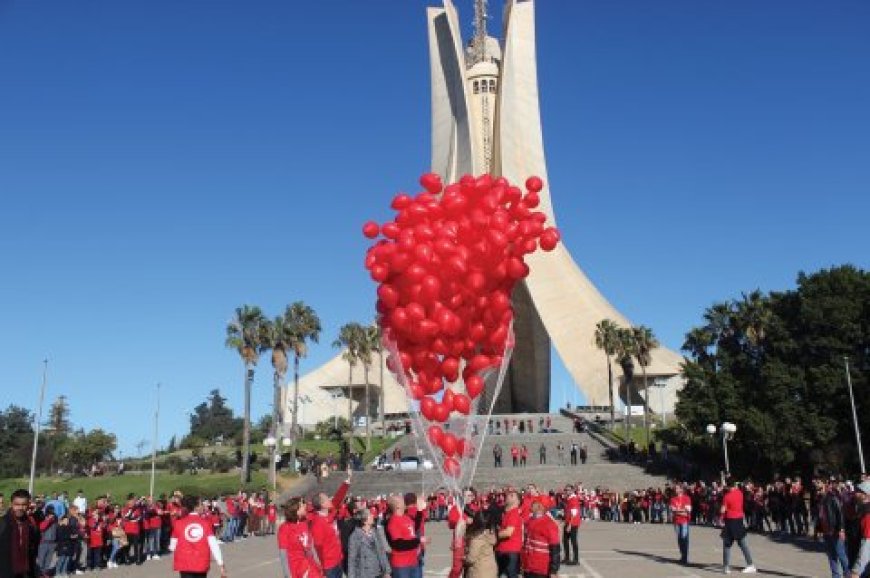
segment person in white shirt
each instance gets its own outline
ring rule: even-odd
[[[83,494],[82,490],[78,490],[76,497],[73,501],[73,505],[77,507],[79,511],[83,513],[87,511],[87,499]]]

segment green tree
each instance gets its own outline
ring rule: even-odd
[[[649,447],[650,440],[649,399],[649,392],[647,374],[646,369],[650,364],[652,360],[652,351],[660,345],[652,330],[644,325],[636,327],[632,328],[632,332],[635,346],[635,357],[642,370],[643,378],[644,394],[643,398],[644,404],[644,423],[646,446]]]
[[[243,431],[243,455],[241,471],[241,480],[243,484],[250,482],[250,428],[251,390],[254,377],[255,367],[264,348],[264,343],[266,339],[267,321],[260,308],[256,306],[245,305],[236,309],[233,318],[227,325],[225,343],[227,347],[236,350],[243,362],[245,368],[244,393],[245,401]]]
[[[849,265],[811,274],[799,274],[796,289],[765,294],[758,290],[712,306],[704,313],[704,324],[689,331],[683,347],[689,357],[683,371],[687,384],[679,394],[676,414],[688,432],[703,432],[706,425],[731,421],[738,426],[736,437],[730,444],[733,471],[761,476],[796,472],[804,474],[855,471],[857,463],[843,357],[848,355],[853,365],[852,377],[861,428],[870,427],[870,383],[870,274]],[[701,435],[687,442],[692,452],[712,458],[709,442]]]
[[[338,337],[333,343],[333,347],[339,348],[343,348],[342,358],[348,363],[349,370],[347,398],[348,396],[348,421],[351,425],[351,436],[353,429],[352,401],[353,371],[354,367],[360,362],[366,339],[365,335],[366,331],[362,325],[356,322],[348,322],[340,328]]]
[[[605,353],[608,373],[609,395],[610,408],[611,412],[610,428],[613,430],[615,421],[615,412],[613,374],[611,360],[611,358],[617,354],[619,344],[618,329],[618,325],[613,321],[609,319],[602,319],[596,326],[594,337],[596,347]]]
[[[33,416],[29,410],[15,405],[10,405],[0,413],[0,477],[18,477],[26,474],[29,468],[30,451],[33,438]]]
[[[190,435],[204,440],[211,444],[220,439],[227,441],[234,439],[236,435],[242,431],[244,426],[243,420],[234,416],[234,411],[226,404],[226,398],[221,395],[219,389],[213,389],[209,394],[204,402],[196,406],[190,417]]]

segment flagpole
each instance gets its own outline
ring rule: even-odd
[[[41,386],[38,409],[34,430],[34,439],[33,443],[31,465],[28,490],[31,495],[33,495],[38,445],[42,416],[42,412],[45,392],[47,381],[47,373],[48,359],[44,359],[44,366],[43,378]]]

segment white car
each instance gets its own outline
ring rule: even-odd
[[[422,470],[432,470],[434,467],[433,463],[428,459],[424,459],[414,456],[408,456],[402,458],[398,468],[401,471],[416,471],[420,469],[422,463]],[[385,464],[379,465],[377,458],[370,465],[373,469],[380,471],[391,471],[396,469],[392,461],[388,459]]]

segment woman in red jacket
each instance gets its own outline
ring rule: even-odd
[[[309,531],[306,519],[307,508],[304,499],[297,497],[289,500],[283,509],[285,521],[280,527],[278,533],[278,540],[279,556],[285,578],[323,578],[322,570],[319,565],[314,550],[313,540]]]

